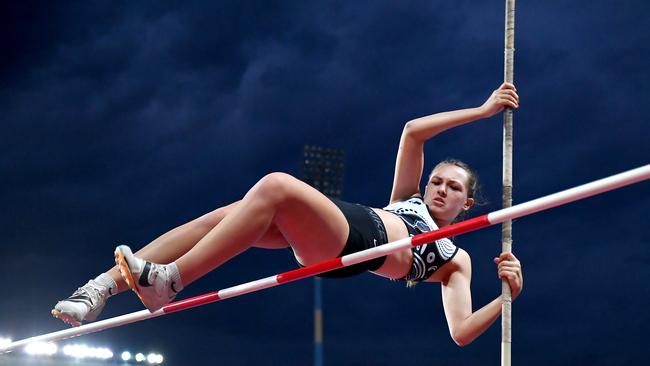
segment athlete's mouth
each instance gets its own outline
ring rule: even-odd
[[[438,202],[442,204],[446,204],[445,203],[444,199],[440,198],[441,197],[437,197],[433,199],[434,202]]]

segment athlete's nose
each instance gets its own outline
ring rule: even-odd
[[[446,184],[442,183],[444,184],[440,184],[437,191],[439,195],[443,196],[441,197],[446,197],[446,191],[447,187]]]

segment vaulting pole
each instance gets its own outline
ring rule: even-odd
[[[120,326],[146,319],[156,317],[257,291],[317,275],[326,272],[373,259],[415,246],[458,235],[507,221],[608,191],[650,179],[650,164],[638,168],[573,188],[464,221],[433,231],[402,239],[376,247],[319,263],[206,294],[174,302],[153,313],[144,310],[76,327],[13,342],[0,348],[0,354],[7,353],[33,342],[45,342],[61,340]]]
[[[503,186],[502,206],[504,209],[512,206],[512,191],[513,187],[512,176],[513,144],[513,111],[509,108],[505,108],[503,116]],[[501,353],[501,366],[511,366],[511,349],[512,337],[511,333],[512,305],[512,301],[511,290],[508,281],[504,279],[502,282],[502,330]],[[505,13],[505,34],[504,65],[504,82],[513,83],[514,79],[514,56],[515,14],[515,0],[506,0]],[[512,220],[507,220],[502,225],[502,252],[512,252]]]

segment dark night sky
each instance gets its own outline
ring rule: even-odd
[[[0,224],[3,294],[0,304],[0,336],[19,339],[64,328],[48,314],[54,303],[112,264],[112,248],[125,242],[137,248],[173,227],[241,197],[262,176],[275,170],[298,174],[303,144],[314,144],[347,150],[344,199],[374,206],[384,205],[389,198],[396,150],[403,124],[412,118],[441,111],[480,105],[503,78],[503,1],[241,1],[137,2],[79,1],[34,3],[16,1],[0,4],[0,126]],[[650,100],[650,4],[646,1],[546,1],[517,3],[515,79],[522,105],[515,115],[514,201],[521,202],[650,163],[650,143],[647,111]],[[650,230],[647,217],[650,186],[647,182],[515,221],[515,251],[525,267],[525,290],[514,304],[513,359],[519,365],[638,364],[647,358],[646,332],[650,327]],[[312,358],[312,282],[307,280],[196,309],[99,333],[76,340],[124,349],[131,347],[162,352],[170,365],[201,365],[209,360],[222,365],[306,365]],[[424,284],[409,290],[401,284],[367,274],[348,280],[324,280],[325,348],[327,365],[493,365],[499,363],[500,329],[498,323],[467,348],[458,348],[449,337],[441,306],[439,285]],[[501,185],[501,117],[496,117],[441,134],[427,144],[427,167],[448,156],[465,160],[479,170],[488,204],[475,210],[475,215],[499,209]],[[250,250],[194,284],[180,295],[180,299],[292,269],[297,266],[287,251]],[[500,228],[491,228],[456,238],[473,257],[473,292],[475,309],[496,297],[501,289],[492,260],[500,249]],[[142,309],[138,298],[129,293],[110,300],[104,318]]]

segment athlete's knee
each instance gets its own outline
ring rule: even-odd
[[[293,188],[296,180],[294,177],[285,173],[275,172],[267,175],[260,179],[253,189],[251,193],[255,194],[258,199],[264,200],[270,203],[277,203],[286,201],[292,194],[294,190]]]

